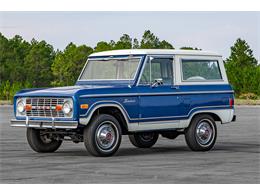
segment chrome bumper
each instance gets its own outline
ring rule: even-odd
[[[43,121],[37,120],[28,120],[30,119],[24,120],[20,120],[12,119],[11,122],[11,126],[14,127],[26,127],[39,128],[43,128],[60,129],[76,129],[78,126],[78,122],[76,121],[55,121],[54,119],[51,121],[47,121],[41,120]]]

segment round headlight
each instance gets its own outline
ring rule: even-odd
[[[25,105],[23,101],[22,100],[18,100],[20,101],[17,103],[17,110],[19,113],[23,113],[25,110]]]
[[[66,101],[63,105],[62,109],[65,115],[66,114],[67,115],[71,113],[72,109],[72,104],[70,102]]]

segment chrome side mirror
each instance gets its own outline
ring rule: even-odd
[[[161,85],[163,85],[163,79],[159,78],[160,79],[155,79],[155,80],[151,85],[152,88],[157,87]]]

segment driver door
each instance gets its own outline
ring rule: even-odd
[[[178,87],[174,86],[174,63],[173,56],[148,56],[140,79],[138,84],[139,98],[139,124],[147,122],[155,122],[162,123],[168,121],[174,120],[174,122],[178,123],[178,118],[176,118],[180,112],[180,103],[179,96],[174,92],[178,91]]]

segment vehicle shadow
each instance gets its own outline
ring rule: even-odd
[[[172,147],[166,146],[162,147],[158,147],[146,148],[137,148],[133,147],[125,148],[120,148],[116,154],[113,156],[119,156],[117,157],[124,156],[141,156],[154,154],[154,155],[158,154],[167,153],[179,153],[190,152],[190,150],[186,147],[188,146],[179,146],[175,147],[171,146]],[[59,150],[52,154],[50,155],[54,156],[92,156],[85,150]]]
[[[186,147],[188,146],[162,146],[164,147],[160,147],[144,148],[125,148],[119,149],[119,151],[114,155],[117,156],[130,156],[147,155],[154,154],[171,153],[182,153],[191,151]]]
[[[180,146],[172,146],[166,145],[164,146],[155,146],[151,148],[141,148],[129,147],[119,148],[118,152],[114,155],[119,157],[122,156],[138,156],[164,154],[168,154],[191,153],[189,152],[195,153],[189,149],[186,145]],[[228,142],[230,143],[223,142],[222,143],[218,143],[212,150],[207,152],[213,153],[214,152],[244,152],[259,153],[260,147],[258,143],[251,144],[239,143],[238,142],[234,143]],[[81,150],[75,149],[71,150],[59,150],[52,154],[50,155],[55,156],[92,156],[84,149]],[[199,153],[206,153],[204,152],[196,152]]]

